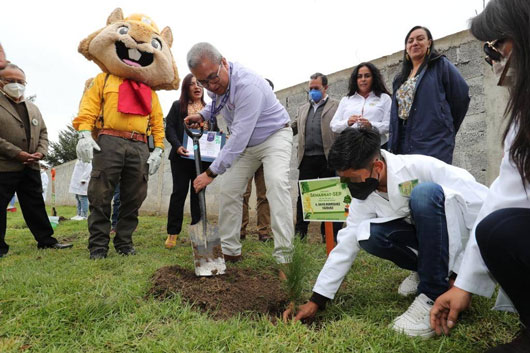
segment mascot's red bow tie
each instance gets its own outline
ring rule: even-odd
[[[152,109],[152,99],[151,88],[145,84],[131,80],[125,79],[119,88],[118,107],[118,111],[122,113],[146,116],[150,114]]]

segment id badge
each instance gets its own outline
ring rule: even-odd
[[[414,179],[412,180],[406,181],[402,183],[398,184],[400,194],[404,197],[410,198],[413,188],[419,184],[419,183],[418,179]]]

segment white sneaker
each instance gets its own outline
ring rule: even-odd
[[[396,318],[391,325],[392,329],[398,332],[403,333],[409,336],[414,336],[424,338],[432,337],[435,333],[430,324],[430,311],[434,303],[430,298],[423,294],[419,294],[409,307],[406,312]]]
[[[403,280],[398,289],[398,294],[402,296],[407,296],[411,295],[416,294],[418,285],[420,281],[419,276],[417,272],[412,272],[410,275]]]
[[[72,220],[79,221],[83,219],[81,216],[77,215],[69,219]]]

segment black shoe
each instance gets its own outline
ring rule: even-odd
[[[97,250],[90,253],[90,259],[93,260],[103,259],[107,258],[107,252],[104,250]]]
[[[74,245],[70,244],[66,244],[57,243],[53,244],[43,244],[45,245],[39,244],[37,245],[38,249],[56,249],[58,250],[70,248]]]
[[[124,256],[135,255],[136,255],[136,252],[134,248],[132,247],[122,247],[124,248],[120,248],[116,249],[117,253]]]
[[[521,353],[530,352],[530,327],[525,329],[521,330],[514,340],[512,342],[500,345],[492,348],[486,351],[485,353]]]

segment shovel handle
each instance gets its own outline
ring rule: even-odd
[[[202,137],[204,130],[204,122],[200,123],[200,128],[198,133],[195,133],[189,129],[187,125],[184,122],[184,128],[187,135],[193,139],[195,138],[199,139]]]
[[[200,125],[200,130],[197,134],[192,131],[184,124],[184,128],[188,136],[192,137],[193,143],[194,155],[196,174],[197,176],[202,173],[201,162],[200,145],[199,141],[203,134],[204,130],[203,128],[204,124],[202,122]],[[203,188],[198,194],[199,198],[199,203],[201,214],[201,218],[203,222],[203,228],[204,234],[206,234],[207,220],[205,192]]]

